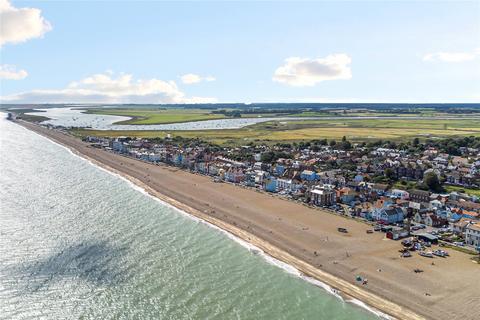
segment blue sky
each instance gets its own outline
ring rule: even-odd
[[[3,13],[16,13],[2,18],[2,33],[1,62],[1,89],[2,103],[80,102],[117,103],[124,102],[153,103],[182,102],[420,102],[480,102],[480,2],[361,2],[250,2],[246,3],[234,2],[102,2],[10,1],[1,0]],[[39,16],[29,15],[25,8],[41,9]],[[15,25],[15,30],[10,33],[3,23]],[[24,34],[19,31],[23,23],[27,26]]]

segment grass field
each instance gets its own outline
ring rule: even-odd
[[[456,186],[444,185],[445,189],[449,192],[457,191],[458,192],[460,191],[468,194],[472,196],[475,196],[480,197],[480,189],[473,189]]]
[[[341,113],[343,112],[316,111],[304,110],[300,112],[274,110],[271,112],[249,113],[245,110],[238,110],[241,118],[274,117],[279,117],[288,118],[295,117],[299,118],[318,117],[318,120],[303,120],[289,121],[287,130],[293,126],[297,129],[308,127],[329,127],[333,125],[336,127],[389,127],[392,125],[396,128],[407,127],[412,126],[411,122],[404,119],[394,119],[397,117],[426,117],[447,116],[449,115],[427,110],[425,112],[414,114],[408,114],[382,113],[369,111],[360,113],[354,112]],[[134,119],[119,122],[115,124],[126,124],[143,125],[176,123],[194,121],[210,120],[227,118],[233,116],[220,113],[220,109],[212,109],[178,108],[165,107],[163,108],[147,108],[97,108],[87,109],[86,113],[115,115],[132,117]],[[448,120],[412,119],[416,120],[415,124],[425,128],[428,126],[433,129],[462,128],[471,128],[478,127],[473,120],[468,122],[472,115],[456,115],[460,120]],[[391,119],[384,119],[380,122],[375,119],[362,119],[358,120],[340,119],[334,122],[330,120],[320,118],[325,117],[353,117],[351,116],[368,117],[376,116],[385,117],[391,117]],[[231,112],[235,109],[222,109],[222,110]],[[480,121],[477,114],[476,119]]]
[[[100,108],[102,109],[88,109],[85,113],[96,114],[127,116],[132,117],[133,119],[116,123],[117,124],[128,124],[139,125],[162,124],[186,122],[218,119],[227,118],[226,115],[219,113],[214,113],[215,109],[200,109],[164,108],[140,109],[117,108],[113,109]],[[298,113],[278,112],[252,113],[240,112],[241,118],[274,117],[314,117],[331,116],[333,115],[325,112],[315,112],[302,112]],[[235,111],[232,109],[223,109],[227,111]]]
[[[32,108],[28,108],[18,109],[18,108],[13,111],[17,114],[18,118],[26,121],[33,122],[40,122],[45,121],[50,119],[47,117],[36,115],[31,115],[26,113],[35,112],[41,112],[43,111]]]
[[[468,119],[444,120],[430,120],[380,119],[361,119],[359,120],[318,120],[267,122],[254,125],[240,129],[226,130],[180,131],[108,131],[74,130],[78,135],[117,136],[153,137],[165,137],[168,133],[174,136],[191,137],[196,137],[219,144],[245,144],[251,141],[274,141],[296,141],[318,139],[332,139],[339,140],[344,136],[353,141],[365,141],[382,139],[396,141],[411,139],[415,137],[426,138],[440,138],[450,136],[463,136],[467,135],[480,136],[480,121]]]
[[[329,128],[333,127],[344,128],[369,128],[404,129],[416,129],[451,130],[480,130],[480,119],[462,118],[445,120],[439,119],[431,120],[433,119],[355,119],[351,120],[347,119],[325,120],[301,120],[289,121],[285,123],[271,124],[265,124],[273,126],[282,127],[284,129],[291,129],[310,128],[314,127],[319,128],[324,127]]]
[[[163,109],[157,108],[155,109],[88,109],[86,113],[97,114],[103,114],[134,117],[133,119],[119,122],[115,124],[132,124],[136,125],[159,124],[177,123],[181,122],[196,121],[219,119],[225,118],[225,116],[221,114],[212,114],[209,110],[197,109]]]

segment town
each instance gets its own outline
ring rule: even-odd
[[[244,146],[219,147],[197,139],[188,139],[170,135],[165,138],[148,139],[123,137],[107,138],[89,136],[82,138],[92,146],[155,164],[163,163],[196,173],[211,176],[214,182],[230,183],[268,193],[341,215],[371,223],[375,231],[384,231],[388,238],[396,240],[413,235],[427,245],[440,242],[453,247],[471,251],[480,250],[480,198],[478,193],[480,182],[480,139],[472,137],[420,142],[418,138],[406,143],[384,142],[352,143],[344,137],[341,142],[321,140],[307,142],[256,145],[252,143]],[[421,255],[430,256],[422,251]]]

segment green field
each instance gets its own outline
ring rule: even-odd
[[[18,118],[26,121],[33,122],[40,122],[45,121],[50,119],[50,118],[42,116],[36,115],[30,115],[26,113],[35,112],[41,112],[41,110],[39,110],[32,108],[24,108],[20,109],[16,108],[18,109],[13,110],[17,115]]]
[[[454,192],[454,191],[458,192],[462,192],[470,195],[480,197],[480,189],[473,189],[456,186],[444,185],[445,189],[449,192]]]
[[[104,108],[98,109],[89,109],[84,113],[123,116],[133,117],[131,120],[121,121],[115,124],[151,125],[154,124],[164,124],[218,119],[229,118],[233,116],[227,116],[221,113],[216,109],[200,109],[190,108],[186,109],[180,108],[145,108],[139,109],[117,108]],[[293,113],[276,111],[274,112],[261,112],[249,113],[245,111],[239,110],[238,114],[243,118],[272,117],[316,117],[329,116],[333,115],[326,112],[309,111],[305,111]],[[234,109],[221,109],[225,111],[234,112]]]
[[[162,109],[158,108],[152,109],[88,109],[85,113],[98,114],[102,114],[133,117],[133,119],[116,123],[117,124],[126,124],[141,125],[160,124],[177,123],[181,122],[196,121],[208,120],[225,118],[225,116],[221,114],[212,114],[210,110],[198,109],[172,109],[174,108]]]
[[[363,127],[372,125],[388,127],[390,125],[386,122],[379,122],[374,119],[349,120],[348,117],[356,116],[359,117],[370,117],[374,116],[387,117],[391,118],[392,124],[396,127],[402,126],[407,127],[413,125],[408,121],[402,121],[406,119],[395,119],[399,117],[428,117],[433,118],[441,116],[453,116],[448,114],[438,112],[428,109],[418,109],[419,113],[385,113],[368,110],[361,112],[344,112],[333,110],[311,110],[307,109],[293,110],[245,109],[219,108],[203,109],[198,108],[146,107],[141,108],[95,108],[87,109],[86,113],[125,116],[132,117],[133,119],[116,123],[119,124],[134,124],[138,125],[147,124],[164,124],[238,117],[247,118],[268,117],[299,118],[316,117],[321,118],[316,120],[304,119],[306,120],[289,121],[290,126],[294,125],[308,127],[321,127],[324,125],[330,126],[332,120],[320,119],[323,117],[346,117],[346,120],[340,119],[333,124],[337,127],[341,126],[350,127]],[[450,126],[451,121],[453,126],[461,127],[465,125],[465,121],[473,116],[480,120],[479,115],[463,114],[457,114],[459,121],[455,120],[439,120],[425,119],[422,123],[422,119],[412,119],[423,128],[428,124],[437,129],[442,129]]]
[[[110,136],[164,137],[168,134],[190,138],[196,137],[219,144],[234,144],[239,145],[254,141],[272,142],[285,141],[296,141],[318,139],[329,139],[340,140],[344,135],[351,141],[369,141],[382,139],[396,141],[409,140],[415,137],[426,138],[442,138],[450,136],[460,137],[468,135],[480,136],[480,121],[468,119],[442,120],[369,119],[357,119],[355,120],[311,120],[275,121],[257,124],[240,129],[226,130],[178,131],[109,131],[75,130],[76,134],[83,135]]]

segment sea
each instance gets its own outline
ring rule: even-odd
[[[302,319],[349,320],[378,319],[379,315],[360,306],[358,301],[344,301],[329,287],[302,276],[293,268],[269,257],[230,235],[153,198],[120,176],[109,173],[48,139],[4,119],[0,121],[0,319],[274,319]]]

